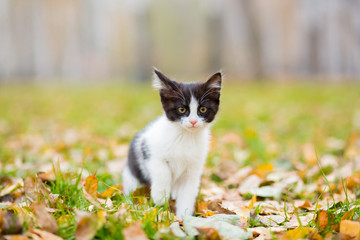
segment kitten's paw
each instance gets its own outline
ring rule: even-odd
[[[165,204],[168,199],[168,194],[167,194],[163,192],[159,193],[152,193],[152,198],[155,204],[159,206],[161,206]]]
[[[184,216],[192,216],[194,212],[193,209],[185,208],[180,208],[176,210],[176,217],[182,220],[183,220]]]

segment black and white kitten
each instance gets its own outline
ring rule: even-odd
[[[151,185],[151,196],[156,204],[163,205],[170,196],[176,199],[176,216],[181,219],[186,215],[192,215],[194,211],[194,206],[200,183],[201,177],[209,148],[210,136],[210,127],[219,108],[222,77],[220,72],[214,74],[204,83],[185,83],[177,82],[168,78],[158,70],[154,70],[153,87],[159,90],[163,109],[165,114],[153,121],[135,136],[130,145],[128,160],[123,172],[123,187],[126,195],[134,191],[140,184]]]

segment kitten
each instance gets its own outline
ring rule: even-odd
[[[200,183],[201,177],[209,148],[210,136],[210,126],[214,119],[219,107],[222,77],[220,72],[214,74],[204,83],[181,83],[170,79],[155,69],[154,74],[153,87],[159,91],[164,114],[149,124],[135,136],[131,143],[128,156],[128,161],[123,172],[123,181],[124,191],[126,195],[134,191],[140,184],[151,185],[151,196],[156,204],[163,205],[170,196],[176,200],[176,216],[181,219],[186,215],[192,215],[194,211],[194,206]]]

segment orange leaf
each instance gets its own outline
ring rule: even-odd
[[[328,225],[329,220],[328,219],[328,212],[325,210],[320,210],[318,213],[317,217],[317,221],[320,229],[325,229]]]
[[[354,209],[352,209],[350,210],[343,215],[341,219],[342,220],[351,220],[353,217],[355,212]]]
[[[359,237],[360,229],[360,223],[355,221],[346,220],[342,220],[340,224],[340,233],[348,235],[352,237],[356,237],[357,238]]]
[[[97,193],[98,181],[95,175],[91,175],[86,178],[84,186],[85,191],[89,194],[94,198],[97,198]]]
[[[105,199],[110,198],[112,197],[115,192],[120,191],[122,190],[122,186],[120,185],[115,185],[110,187],[100,195],[100,197]]]
[[[300,206],[297,208],[304,209],[308,209],[312,207],[309,201],[308,200],[304,200],[306,201]]]

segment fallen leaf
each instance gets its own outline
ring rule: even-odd
[[[97,216],[94,214],[78,210],[75,210],[77,226],[76,229],[75,236],[77,240],[88,240],[92,239],[95,235],[97,231],[97,224],[98,226],[97,220]]]
[[[0,208],[0,233],[3,234],[14,234],[21,233],[22,231],[22,225],[20,221],[18,216],[15,215],[13,211],[7,210],[1,210]]]
[[[195,236],[200,233],[195,228],[204,227],[213,227],[217,229],[221,236],[225,238],[236,239],[246,239],[250,238],[252,234],[243,230],[243,229],[237,226],[239,221],[240,217],[236,215],[231,215],[219,214],[206,218],[202,218],[190,216],[185,216],[183,222],[184,228],[186,232],[189,236]]]
[[[241,201],[223,201],[221,204],[222,207],[231,211],[238,215],[242,221],[246,221],[249,219],[250,215],[250,211],[249,207],[246,206],[247,202]]]
[[[36,203],[31,206],[32,207],[34,212],[37,219],[37,222],[41,229],[45,230],[45,231],[53,233],[57,233],[59,229],[57,222],[54,216],[49,213],[44,205]]]
[[[0,197],[2,197],[9,194],[13,193],[16,190],[23,187],[24,184],[22,179],[20,178],[13,178],[15,179],[11,179],[10,183],[6,185],[3,189],[1,189],[0,193]]]
[[[100,197],[105,199],[107,198],[111,198],[114,194],[116,192],[121,192],[122,190],[122,186],[120,185],[115,185],[110,187],[101,194]]]
[[[246,180],[242,182],[238,189],[241,194],[245,194],[249,193],[252,189],[259,187],[262,180],[259,176],[254,174],[255,175],[251,175],[245,179]]]
[[[44,196],[46,196],[50,194],[50,190],[45,186],[39,178],[35,178],[30,176],[24,180],[24,189],[26,197],[32,202],[36,200],[39,202],[43,200]]]
[[[314,210],[315,210],[310,203],[309,200],[301,200],[300,202],[296,202],[294,203],[295,207],[300,208],[298,209]]]
[[[128,227],[123,229],[123,235],[125,240],[146,240],[148,239],[144,231],[141,227],[140,223],[139,222],[135,222],[128,226]]]
[[[309,222],[314,218],[314,214],[312,213],[308,213],[307,215],[303,216],[296,216],[295,214],[291,215],[289,222],[284,223],[284,226],[287,228],[294,228],[302,226],[304,226],[308,225]]]
[[[39,172],[36,174],[37,178],[38,178],[43,181],[55,181],[56,177],[55,178],[55,174],[53,170],[51,170],[47,172]]]
[[[197,230],[199,234],[198,237],[199,239],[210,240],[220,240],[222,239],[217,229],[213,227],[199,227],[195,229]]]
[[[253,174],[255,174],[259,176],[261,178],[263,178],[268,174],[274,170],[274,166],[270,163],[267,163],[259,165],[256,169],[253,170]]]
[[[4,238],[6,240],[31,240],[27,237],[22,235],[5,235]]]
[[[353,221],[347,220],[342,220],[340,223],[340,233],[348,235],[355,238],[359,238],[360,230],[360,222]]]
[[[291,230],[290,230],[283,236],[282,240],[289,240],[300,239],[304,239],[311,234],[311,233],[316,231],[316,230],[311,228],[305,227],[303,228],[298,228]]]
[[[255,188],[250,190],[250,193],[254,195],[256,195],[262,197],[271,197],[275,199],[275,200],[279,200],[281,199],[282,189],[280,188],[269,186],[263,186],[265,187]]]
[[[341,220],[352,220],[353,217],[355,213],[355,207],[352,208],[342,216]]]
[[[87,177],[84,184],[84,190],[95,199],[97,198],[97,193],[98,181],[95,175],[91,175]]]
[[[253,228],[248,228],[247,230],[250,232],[252,232],[254,239],[273,239],[271,232],[269,228],[261,227],[257,227]]]
[[[317,215],[317,220],[316,218],[319,228],[321,229],[325,229],[328,225],[329,220],[328,217],[328,211],[324,210],[320,210]]]
[[[280,215],[269,215],[265,216],[259,216],[260,222],[265,225],[273,227],[278,226],[285,221],[285,217],[284,217]]]
[[[62,240],[62,238],[55,235],[49,232],[37,229],[31,229],[26,235],[30,237],[35,240]]]

